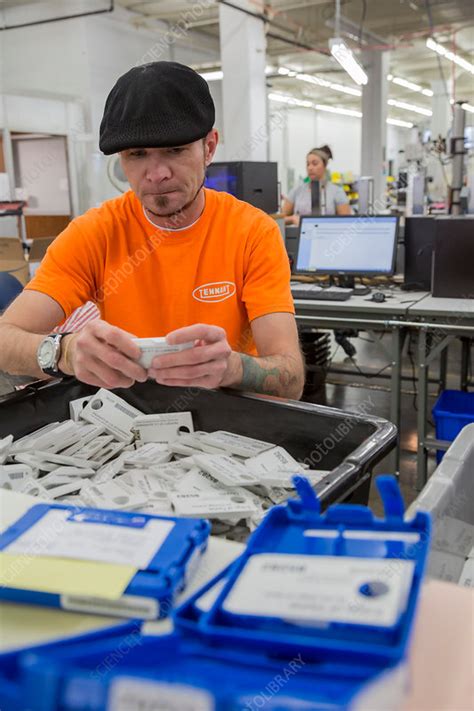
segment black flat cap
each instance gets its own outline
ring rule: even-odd
[[[100,128],[100,149],[106,156],[129,148],[148,147],[174,147],[190,143],[204,137],[213,128],[215,117],[215,107],[206,81],[190,67],[175,62],[159,61],[135,67],[120,77],[107,98]]]

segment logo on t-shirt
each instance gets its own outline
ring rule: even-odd
[[[234,295],[236,291],[236,287],[235,283],[227,281],[208,283],[194,289],[192,296],[198,301],[208,303],[214,303],[223,301]]]

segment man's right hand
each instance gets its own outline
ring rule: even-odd
[[[73,375],[79,380],[88,384],[109,389],[131,387],[136,381],[143,382],[147,381],[147,372],[137,362],[141,354],[140,349],[132,340],[131,334],[102,320],[94,320],[85,325],[79,332],[65,336],[62,342],[62,354],[58,367],[67,374]]]

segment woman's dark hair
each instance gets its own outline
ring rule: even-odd
[[[311,149],[307,154],[314,154],[319,156],[323,161],[326,166],[328,162],[333,157],[332,151],[328,145],[323,145],[323,146]]]

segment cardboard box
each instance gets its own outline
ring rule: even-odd
[[[24,287],[29,280],[29,271],[27,262],[25,258],[22,245],[17,237],[0,237],[0,271],[9,272],[19,280]]]
[[[47,238],[36,238],[32,241],[29,254],[29,279],[33,278],[50,244],[54,241],[55,237],[49,237]]]

